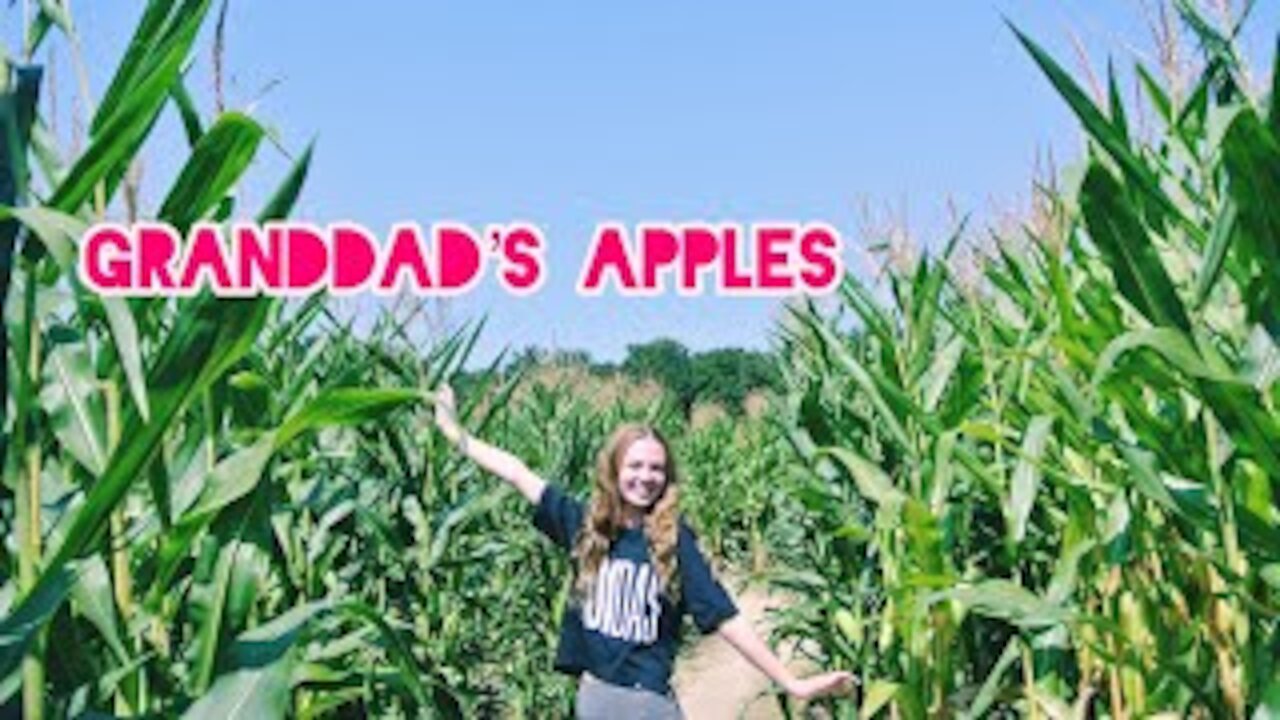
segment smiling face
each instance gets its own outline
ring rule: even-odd
[[[679,487],[681,480],[677,459],[669,452],[670,446],[658,429],[637,423],[624,423],[615,428],[597,455],[592,492],[581,531],[575,541],[574,554],[578,558],[579,570],[575,589],[583,598],[590,597],[598,574],[613,545],[623,531],[641,530],[648,544],[651,558],[663,592],[679,593],[679,585],[675,580],[677,539],[679,535]]]
[[[618,488],[620,496],[628,510],[646,512],[661,498],[667,482],[667,453],[662,443],[652,436],[642,436],[631,443],[623,455],[618,471]]]

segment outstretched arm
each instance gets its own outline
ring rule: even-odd
[[[546,481],[527,467],[521,459],[502,449],[484,442],[468,434],[457,420],[455,398],[451,387],[442,383],[434,393],[435,421],[442,434],[464,454],[484,469],[496,475],[512,485],[531,503],[538,503],[546,486]]]
[[[718,632],[724,639],[757,668],[777,683],[789,694],[799,699],[807,699],[842,692],[848,688],[854,679],[852,673],[841,671],[824,673],[803,678],[796,678],[757,634],[741,613],[721,624]]]

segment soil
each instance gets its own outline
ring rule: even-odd
[[[775,720],[783,718],[771,681],[719,636],[713,634],[700,639],[687,654],[677,660],[674,686],[683,711],[690,720]],[[783,605],[784,599],[757,586],[750,586],[734,595],[739,609],[761,636],[767,639],[769,628],[766,610]],[[795,664],[784,651],[781,658],[789,664]],[[733,582],[725,582],[726,587],[736,587]]]

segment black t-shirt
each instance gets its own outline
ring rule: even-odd
[[[680,589],[679,603],[674,606],[666,593],[659,590],[660,585],[655,566],[651,563],[647,540],[642,529],[624,529],[615,540],[606,559],[602,562],[591,597],[584,603],[571,600],[564,615],[555,664],[556,669],[576,676],[585,671],[611,684],[648,689],[661,694],[668,693],[674,658],[677,650],[683,613],[690,613],[701,632],[710,633],[738,612],[736,606],[714,576],[698,547],[694,532],[681,520],[676,550]],[[571,550],[584,520],[584,505],[563,492],[558,486],[548,484],[536,507],[534,525],[564,550]]]

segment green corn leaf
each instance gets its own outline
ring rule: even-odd
[[[1209,105],[1209,93],[1216,63],[1211,61],[1205,72],[1198,79],[1195,87],[1189,95],[1178,116],[1174,131],[1189,150],[1193,150],[1205,138]]]
[[[313,153],[314,142],[308,144],[303,153],[292,166],[290,171],[257,217],[259,223],[282,219],[289,215],[299,196],[308,172]]]
[[[148,602],[154,605],[165,591],[196,537],[224,510],[248,495],[257,486],[271,456],[302,434],[322,428],[354,425],[376,419],[405,404],[419,401],[421,396],[416,390],[339,388],[324,391],[275,430],[264,434],[252,445],[228,456],[217,463],[210,472],[196,501],[174,524],[159,553],[157,579]]]
[[[1193,303],[1195,308],[1202,309],[1207,301],[1224,267],[1228,251],[1235,238],[1238,215],[1235,202],[1228,198],[1223,204],[1214,221],[1209,238],[1209,242],[1202,266],[1197,277]]]
[[[1261,395],[1250,385],[1203,380],[1198,383],[1198,393],[1212,409],[1225,428],[1231,433],[1233,443],[1243,452],[1249,454],[1274,477],[1280,477],[1280,454],[1275,443],[1275,438],[1280,437],[1280,422],[1267,408]]]
[[[250,493],[258,484],[276,446],[276,433],[270,432],[265,434],[254,444],[229,455],[221,460],[210,470],[194,503],[173,525],[158,553],[156,577],[148,604],[155,605],[170,586],[179,565],[186,557],[191,544],[202,530],[208,527],[219,513]]]
[[[126,300],[120,297],[102,296],[89,297],[87,293],[77,290],[80,302],[95,302],[101,304],[114,341],[114,348],[129,387],[131,397],[144,422],[149,418],[149,406],[137,324]],[[87,229],[85,223],[76,217],[45,207],[0,208],[0,218],[12,217],[28,227],[58,264],[65,275],[74,276],[79,241]]]
[[[90,133],[95,136],[115,112],[142,74],[146,63],[154,58],[156,40],[162,33],[167,24],[176,0],[149,0],[149,1],[108,87],[104,92],[90,127]]]
[[[226,618],[233,573],[244,544],[241,538],[250,513],[246,512],[235,523],[237,527],[230,537],[222,539],[217,552],[217,559],[209,589],[210,595],[207,609],[197,630],[196,644],[194,686],[196,691],[202,693],[210,689],[214,682],[215,667],[221,650],[223,637],[226,633]]]
[[[34,604],[51,597],[53,590],[65,575],[64,566],[85,553],[103,530],[109,516],[156,455],[166,432],[192,397],[211,384],[248,350],[265,320],[266,303],[259,300],[237,301],[218,300],[206,295],[187,304],[178,318],[149,373],[147,386],[151,389],[152,418],[144,422],[133,408],[126,409],[122,437],[130,439],[116,448],[99,480],[90,489],[32,592],[15,610],[15,615],[36,613]],[[5,676],[20,658],[0,651],[0,676]]]
[[[941,434],[935,442],[934,465],[934,470],[929,500],[929,510],[933,515],[941,517],[945,515],[945,507],[951,493],[955,475],[955,470],[952,460],[957,442],[958,430],[951,430]]]
[[[26,37],[23,47],[23,52],[26,57],[34,57],[51,29],[56,25],[55,17],[46,12],[43,5],[51,5],[57,7],[54,3],[44,0],[41,8],[31,20],[27,28]],[[63,19],[67,17],[65,12],[58,12],[58,19]],[[69,29],[64,29],[64,32],[69,32]]]
[[[263,666],[253,666],[241,668],[218,677],[213,686],[181,715],[186,720],[267,720],[286,717],[292,695],[292,679],[297,657],[290,651],[279,659]]]
[[[1108,344],[1098,359],[1092,380],[1092,385],[1095,391],[1116,372],[1116,363],[1127,353],[1143,349],[1153,351],[1189,379],[1198,378],[1224,383],[1244,384],[1242,380],[1233,376],[1224,368],[1212,367],[1201,356],[1190,337],[1177,329],[1166,327],[1133,330],[1117,337]]]
[[[150,410],[142,359],[142,348],[136,322],[132,311],[124,298],[114,297],[102,297],[101,301],[114,342],[114,348],[121,364],[132,399],[141,419],[145,422],[149,420]]]
[[[1176,513],[1180,511],[1178,504],[1160,479],[1155,453],[1126,444],[1120,444],[1119,448],[1122,456],[1128,464],[1131,471],[1134,486],[1145,496],[1167,510]]]
[[[1223,161],[1230,179],[1228,188],[1238,211],[1238,233],[1235,251],[1241,254],[1240,264],[1258,267],[1258,275],[1246,290],[1251,318],[1267,326],[1274,339],[1280,339],[1280,204],[1276,200],[1280,195],[1280,143],[1251,109],[1238,114],[1227,130],[1222,143]]]
[[[1028,629],[1046,628],[1073,621],[1076,617],[1073,612],[1061,606],[1048,602],[1016,583],[1007,580],[995,579],[958,587],[931,595],[928,599],[929,604],[943,600],[956,600],[977,614],[1007,621],[1017,626]]]
[[[423,683],[424,678],[431,679],[436,687],[430,694],[435,706],[445,712],[451,711],[449,717],[462,717],[461,710],[457,699],[446,689],[447,685],[435,670],[419,662],[400,637],[388,624],[384,614],[364,602],[348,600],[337,607],[339,614],[364,622],[378,632],[384,648],[392,659],[412,696],[425,705],[428,701],[428,688]]]
[[[40,403],[49,417],[51,428],[63,448],[94,476],[100,476],[106,464],[105,414],[97,386],[98,379],[93,375],[88,348],[82,342],[57,344],[46,356]]]
[[[57,145],[58,140],[44,122],[38,121],[32,126],[31,139],[31,149],[42,172],[48,186],[55,187],[61,184],[65,176],[67,166],[62,154]]]
[[[170,91],[171,96],[178,110],[189,146],[194,149],[205,132],[194,100],[188,92],[184,78],[180,76],[175,82]]]
[[[1168,126],[1172,126],[1174,119],[1172,102],[1158,80],[1154,78],[1143,64],[1137,62],[1136,69],[1141,82],[1154,107]]]
[[[888,508],[892,513],[907,500],[907,496],[897,488],[881,468],[853,450],[841,447],[825,447],[818,450],[818,455],[832,458],[845,468],[854,480],[861,495],[879,506]]]
[[[960,717],[964,720],[986,717],[987,711],[997,698],[998,693],[1002,686],[1001,682],[1004,675],[1020,657],[1021,642],[1019,638],[1015,636],[1006,643],[1004,649],[984,681],[972,703]]]
[[[850,274],[845,277],[840,286],[840,293],[844,302],[855,311],[866,327],[870,331],[883,342],[887,344],[893,344],[894,338],[891,322],[880,307],[868,289]]]
[[[36,586],[0,620],[0,679],[0,702],[4,702],[20,687],[19,672],[21,662],[36,635],[63,604],[75,586],[80,568],[77,563],[65,563],[45,570]]]
[[[276,436],[275,447],[280,448],[302,433],[322,427],[347,426],[362,423],[380,417],[401,406],[421,400],[421,392],[410,389],[364,388],[335,388],[325,390],[282,424]]]
[[[155,657],[153,652],[143,652],[114,667],[108,672],[94,679],[88,686],[94,687],[101,698],[111,696],[126,679],[138,672],[149,662],[153,662]],[[80,717],[87,717],[87,713]]]
[[[180,64],[187,54],[208,9],[209,0],[150,0],[140,20],[108,87],[104,93],[90,126],[90,134],[96,137],[130,101],[135,99],[139,90],[158,67],[167,67],[176,58]],[[172,82],[164,84],[166,92]]]
[[[939,299],[948,276],[946,264],[940,261],[932,263],[922,258],[912,292],[912,309],[914,317],[911,327],[912,354],[910,376],[913,384],[929,366],[934,353],[933,345],[935,321],[938,315]]]
[[[210,581],[206,586],[207,606],[195,633],[195,690],[202,693],[213,685],[215,673],[239,668],[228,644],[232,632],[243,625],[263,578],[254,568],[255,558],[261,557],[264,530],[269,523],[269,493],[263,488],[257,488],[255,493],[232,507],[218,518],[218,523],[213,530],[210,546],[216,548],[216,560]],[[288,613],[278,624],[268,623],[266,633],[273,632],[282,625],[288,625],[289,617]],[[279,659],[276,655],[258,657],[259,664],[264,665]],[[277,646],[277,652],[284,652],[292,642],[292,635],[287,642]]]
[[[1081,191],[1081,207],[1090,236],[1105,256],[1121,291],[1130,302],[1154,324],[1174,327],[1190,333],[1190,323],[1183,305],[1139,216],[1128,203],[1122,186],[1100,165],[1093,163],[1087,172]]]
[[[1259,571],[1259,575],[1264,582],[1276,591],[1280,591],[1280,563],[1273,563],[1262,567]]]
[[[1273,66],[1271,75],[1272,83],[1268,102],[1269,106],[1268,120],[1271,131],[1274,137],[1280,138],[1280,36],[1278,36],[1274,49]]]
[[[1235,507],[1236,518],[1241,542],[1247,551],[1259,558],[1271,560],[1280,560],[1280,524],[1270,517],[1273,513],[1261,514],[1245,505],[1237,503]]]
[[[1130,141],[1127,117],[1125,113],[1121,94],[1117,84],[1114,66],[1109,60],[1107,65],[1108,85],[1108,102],[1110,107],[1111,121],[1124,145],[1129,148]]]
[[[895,698],[900,687],[898,683],[882,680],[876,680],[869,683],[858,716],[859,720],[870,720],[874,717]]]
[[[1024,435],[1020,455],[1012,477],[1009,501],[1010,531],[1012,539],[1015,543],[1021,543],[1026,537],[1027,524],[1038,492],[1041,478],[1040,464],[1049,436],[1054,424],[1054,416],[1040,415],[1033,418]]]
[[[932,413],[936,411],[938,404],[958,365],[965,348],[964,337],[958,334],[943,346],[942,350],[936,353],[928,370],[924,377],[925,381],[921,407],[925,413]]]
[[[433,354],[430,359],[433,370],[427,374],[426,383],[427,387],[435,387],[445,378],[454,374],[466,361],[479,339],[480,334],[487,323],[487,316],[484,316],[469,329],[461,329],[442,343],[440,352]],[[464,412],[463,419],[469,416]]]
[[[1262,695],[1253,715],[1250,720],[1280,720],[1280,677],[1270,681]]]
[[[88,227],[82,221],[70,215],[40,207],[0,207],[0,219],[13,219],[26,226],[41,243],[64,273],[74,273],[77,254],[77,241]]]
[[[71,599],[81,613],[99,632],[118,663],[123,665],[130,661],[130,655],[120,637],[119,623],[116,615],[111,580],[104,560],[99,554],[88,557],[80,563],[81,570],[71,594]]]
[[[1213,26],[1211,22],[1205,18],[1200,9],[1191,0],[1175,0],[1174,5],[1183,21],[1197,36],[1207,55],[1221,66],[1229,69],[1239,66],[1239,60],[1230,39]]]
[[[1218,525],[1218,509],[1210,491],[1203,484],[1160,474],[1154,453],[1128,445],[1120,445],[1120,451],[1132,470],[1134,486],[1144,495],[1168,511],[1181,516],[1199,527],[1212,532],[1220,532]],[[1247,507],[1237,504],[1235,508],[1241,544],[1260,557],[1273,558],[1280,557],[1280,529],[1273,523],[1259,516]]]
[[[88,148],[77,159],[49,199],[48,206],[69,213],[77,212],[94,191],[94,186],[103,181],[106,200],[111,200],[116,182],[138,151],[142,139],[154,123],[173,77],[177,71],[180,58],[173,58],[169,64],[161,68],[149,78],[101,131],[94,135]]]
[[[98,183],[103,182],[106,200],[110,201],[116,186],[154,123],[179,73],[209,0],[186,1],[178,11],[179,19],[171,36],[156,44],[151,32],[134,38],[143,44],[141,52],[146,53],[145,66],[136,67],[137,77],[122,78],[119,72],[94,118],[91,143],[75,163],[50,198],[48,205],[65,212],[75,212],[90,196]],[[148,8],[147,17],[154,11],[167,13],[172,1],[157,0]],[[131,61],[127,54],[121,69]],[[148,22],[144,19],[140,34]]]
[[[1063,604],[1068,602],[1072,594],[1076,591],[1081,559],[1098,545],[1093,539],[1080,539],[1073,542],[1069,539],[1065,539],[1063,544],[1063,548],[1055,566],[1053,575],[1046,593],[1046,600],[1055,604]]]
[[[814,327],[828,349],[840,365],[867,396],[889,435],[903,449],[910,452],[913,447],[897,415],[892,411],[879,386],[863,363],[859,361],[842,340],[838,337],[823,323],[816,323]]]
[[[0,202],[12,205],[25,204],[30,196],[31,178],[28,160],[35,130],[41,124],[37,121],[39,94],[44,75],[43,68],[37,65],[18,65],[5,61],[0,51],[0,80],[8,84],[6,91],[0,93],[0,146],[3,150],[0,157]],[[1,237],[4,255],[0,257],[7,265],[11,261],[14,236],[7,231]]]
[[[181,232],[185,232],[219,202],[247,168],[252,160],[264,132],[258,123],[241,113],[229,112],[220,116],[215,124],[199,138],[189,158],[158,211],[158,216]]]
[[[1163,212],[1176,219],[1190,232],[1197,233],[1199,229],[1188,221],[1176,205],[1161,188],[1158,177],[1131,148],[1124,135],[1097,107],[1084,91],[1056,61],[1038,45],[1010,23],[1011,28],[1021,43],[1080,120],[1091,137],[1111,156],[1138,188],[1155,202]]]
[[[425,571],[436,566],[443,558],[454,532],[470,519],[493,508],[501,498],[497,493],[488,493],[466,498],[456,507],[449,509],[432,530],[432,542],[422,566]]]

